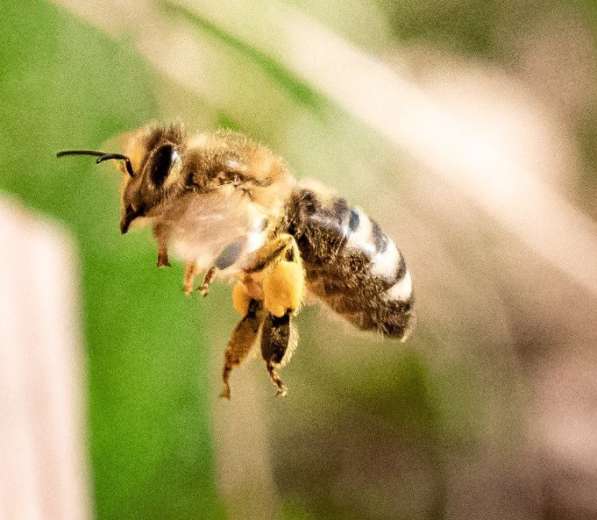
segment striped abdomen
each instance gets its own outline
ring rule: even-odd
[[[287,231],[295,237],[302,255],[309,289],[335,311],[358,327],[365,330],[377,330],[385,335],[405,339],[413,328],[415,320],[412,282],[403,257],[392,240],[361,209],[349,207],[345,199],[337,197],[321,197],[313,190],[299,188],[292,194],[287,214]]]

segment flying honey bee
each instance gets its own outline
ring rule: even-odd
[[[406,340],[415,325],[414,299],[411,276],[395,243],[361,210],[324,188],[295,180],[280,157],[241,134],[229,131],[188,135],[181,124],[163,125],[151,124],[124,136],[123,154],[84,150],[60,151],[57,156],[88,155],[97,156],[96,163],[114,159],[124,175],[121,199],[120,231],[125,234],[133,223],[144,222],[152,226],[157,245],[157,267],[169,266],[169,252],[186,263],[183,286],[186,295],[197,291],[206,296],[210,283],[217,278],[233,281],[232,304],[242,318],[233,331],[225,352],[222,397],[230,398],[229,380],[232,369],[243,361],[258,341],[270,377],[279,395],[286,395],[286,387],[276,371],[289,361],[298,339],[293,322],[308,292],[360,329],[375,331],[384,336]],[[194,279],[199,272],[205,272],[202,283],[195,289]]]

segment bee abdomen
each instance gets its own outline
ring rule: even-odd
[[[412,279],[401,253],[392,240],[382,231],[380,227],[359,208],[350,207],[343,198],[329,197],[324,199],[311,190],[302,189],[296,191],[290,203],[288,232],[295,236],[303,257],[309,289],[337,313],[361,329],[377,331],[387,336],[406,339],[414,325],[415,319]]]
[[[398,338],[404,340],[408,337],[415,324],[414,299],[409,273],[405,270],[401,276],[388,288],[388,283],[366,273],[357,271],[347,276],[344,283],[337,282],[330,284],[329,280],[334,276],[331,270],[325,271],[310,269],[310,264],[306,263],[308,288],[334,311],[360,329],[376,331],[386,336]]]

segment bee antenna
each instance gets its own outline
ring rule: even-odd
[[[121,160],[125,162],[126,172],[132,177],[136,176],[130,160],[126,155],[115,153],[108,153],[100,151],[88,150],[63,150],[56,153],[57,158],[72,155],[89,155],[97,157],[96,162],[98,164],[107,160]]]
[[[121,160],[125,162],[125,166],[128,174],[132,177],[136,176],[135,175],[130,159],[126,156],[122,154],[114,153],[105,153],[97,158],[96,163],[98,164],[104,161],[109,160]]]

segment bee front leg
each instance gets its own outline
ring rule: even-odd
[[[229,381],[231,371],[236,366],[240,365],[249,353],[257,338],[260,326],[263,320],[262,303],[256,300],[251,300],[249,304],[245,315],[235,328],[229,340],[225,354],[225,361],[222,374],[224,388],[219,396],[230,400],[231,393]]]
[[[261,339],[261,350],[263,359],[266,363],[266,367],[273,384],[276,388],[278,397],[287,395],[287,389],[277,373],[276,369],[288,362],[296,345],[296,333],[292,325],[290,312],[286,312],[281,318],[268,313],[264,321]]]
[[[166,267],[170,266],[168,254],[167,243],[167,234],[165,228],[160,224],[156,224],[153,229],[153,233],[158,245],[157,267],[159,268]]]
[[[171,267],[170,266],[167,247],[165,245],[160,244],[158,247],[157,268],[167,267]]]

